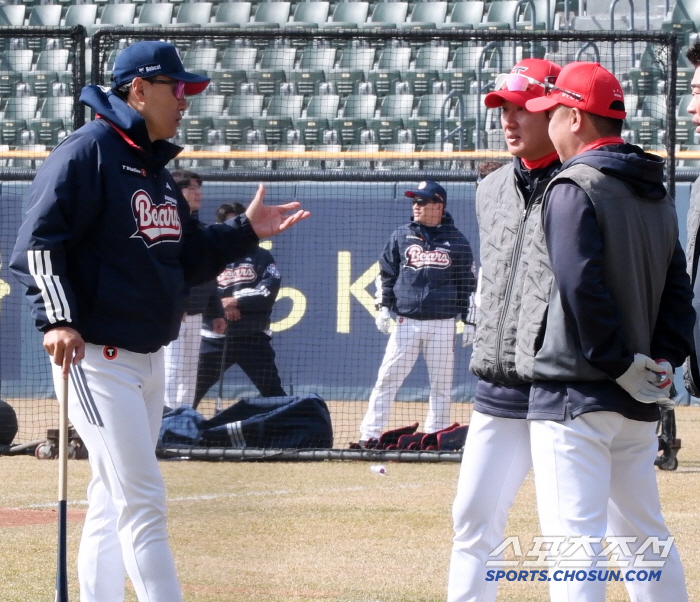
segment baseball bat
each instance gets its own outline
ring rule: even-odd
[[[216,412],[219,412],[223,410],[223,382],[225,371],[225,364],[227,351],[228,341],[228,336],[226,333],[224,340],[220,370],[218,390],[218,396],[216,402]]]
[[[67,410],[68,396],[68,379],[63,377],[59,393],[59,457],[58,500],[58,540],[55,602],[68,602],[67,557],[67,462],[68,440],[68,414]]]

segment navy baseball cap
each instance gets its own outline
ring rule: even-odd
[[[430,180],[421,182],[415,189],[407,190],[405,193],[405,197],[414,198],[416,197],[446,204],[447,198],[446,192],[444,188],[436,182]]]
[[[170,43],[158,41],[142,41],[133,44],[122,51],[117,57],[115,62],[112,76],[111,87],[116,88],[131,81],[137,77],[146,78],[159,75],[167,76],[175,80],[185,82],[185,95],[195,95],[200,93],[209,85],[210,79],[201,75],[185,71],[184,67],[176,47]]]

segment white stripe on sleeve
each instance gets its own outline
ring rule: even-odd
[[[60,278],[53,274],[49,251],[30,250],[27,252],[29,271],[41,293],[45,307],[47,318],[50,323],[54,323],[62,321],[72,321],[70,310]]]

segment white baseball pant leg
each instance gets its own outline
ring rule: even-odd
[[[201,339],[202,319],[202,314],[185,315],[181,323],[178,338],[164,348],[165,356],[165,391],[164,404],[171,409],[175,409],[185,405],[192,405],[194,400]]]
[[[382,364],[379,370],[376,383],[370,396],[368,408],[360,427],[361,439],[366,440],[380,437],[389,418],[392,404],[398,390],[413,367],[420,351],[421,341],[420,321],[399,317],[396,321],[395,328],[389,339]]]
[[[182,598],[167,534],[165,485],[154,452],[161,422],[164,387],[163,352],[138,354],[119,349],[114,359],[107,359],[102,346],[86,344],[86,358],[72,368],[69,383],[69,418],[87,447],[93,477],[88,490],[89,507],[80,546],[78,566],[82,602],[124,602],[124,569],[132,582],[139,602],[181,602]],[[59,385],[60,368],[54,365],[54,382]]]
[[[529,426],[526,420],[495,417],[473,411],[464,449],[457,490],[452,510],[454,533],[448,584],[448,602],[495,602],[497,593],[498,581],[486,581],[488,567],[484,564],[489,560],[501,560],[503,554],[489,558],[489,554],[504,541],[508,512],[531,466]]]
[[[639,546],[651,535],[666,540],[669,535],[661,515],[653,463],[657,445],[655,424],[630,420],[614,412],[593,412],[563,421],[531,421],[532,458],[535,474],[538,508],[543,536],[636,536]],[[675,549],[666,560],[660,583],[624,581],[631,599],[636,602],[646,601],[687,600],[687,593],[680,560]],[[602,581],[554,580],[550,581],[550,599],[557,602],[604,602],[606,597],[606,583]],[[571,558],[593,563],[582,570],[601,570],[595,564],[608,559],[599,555],[589,556],[582,547]],[[660,555],[649,549],[645,555],[647,560],[661,560]],[[557,566],[550,568],[549,576],[556,570],[581,570]],[[602,548],[597,545],[593,548],[598,555]],[[622,576],[629,569],[621,568]]]
[[[454,318],[444,320],[433,320],[423,321],[420,325],[422,333],[422,348],[429,375],[430,384],[429,405],[425,425],[425,432],[432,433],[445,428],[451,424],[451,394],[453,381],[454,363],[455,323]]]

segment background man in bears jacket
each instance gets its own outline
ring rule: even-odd
[[[259,247],[240,260],[228,265],[218,277],[218,289],[227,322],[226,335],[217,334],[213,326],[214,316],[205,314],[194,403],[195,409],[207,392],[232,365],[238,364],[250,379],[263,397],[285,396],[275,362],[275,353],[271,345],[270,316],[280,288],[281,277],[271,252]],[[246,211],[244,206],[239,203],[221,205],[217,211],[216,219],[219,224]]]

